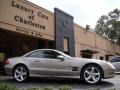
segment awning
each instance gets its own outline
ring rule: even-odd
[[[81,50],[82,54],[83,53],[93,54],[100,53],[99,51],[88,49],[84,50]]]
[[[112,54],[106,54],[108,55],[104,55],[107,56],[115,56]]]

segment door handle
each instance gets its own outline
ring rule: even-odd
[[[40,60],[35,60],[35,62],[40,62]]]

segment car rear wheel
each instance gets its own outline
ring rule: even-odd
[[[101,80],[102,74],[101,70],[98,66],[94,65],[90,65],[86,66],[83,70],[82,75],[83,80],[90,84],[95,84],[99,82]]]
[[[25,81],[28,77],[28,70],[25,66],[21,65],[19,65],[15,67],[13,72],[13,76],[16,81],[21,82]]]

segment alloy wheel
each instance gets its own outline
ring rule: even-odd
[[[26,68],[22,66],[19,66],[15,68],[14,72],[14,76],[15,80],[19,81],[20,82],[24,81],[27,77],[27,72]]]
[[[101,73],[99,68],[94,66],[89,66],[91,67],[87,67],[84,72],[84,78],[86,81],[87,82],[91,84],[94,84],[98,82],[101,78]]]

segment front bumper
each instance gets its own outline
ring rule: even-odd
[[[104,78],[113,78],[115,75],[115,69],[104,69]]]

